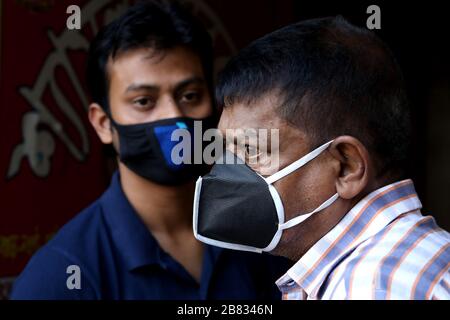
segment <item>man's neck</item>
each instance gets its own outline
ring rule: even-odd
[[[273,253],[279,255],[286,257],[293,261],[299,261],[309,250],[316,243],[335,227],[348,212],[358,203],[370,193],[392,182],[388,183],[386,179],[380,180],[373,179],[360,194],[352,199],[345,200],[339,198],[332,207],[327,208],[317,214],[313,215],[302,224],[294,228],[285,230],[291,242],[290,244],[286,244],[275,249]]]
[[[160,185],[139,176],[127,168],[126,166],[119,162],[119,168],[121,184],[123,190],[128,200],[149,230],[154,233],[159,233],[174,234],[181,230],[192,229],[192,207],[195,184],[192,182],[179,186],[168,186]]]
[[[139,176],[127,168],[126,166],[119,162],[119,170],[121,177],[121,185],[126,197],[130,203],[159,244],[163,250],[169,254],[182,265],[195,280],[200,283],[202,268],[204,247],[194,236],[192,230],[192,209],[195,184],[192,182],[179,186],[165,186],[157,184]]]

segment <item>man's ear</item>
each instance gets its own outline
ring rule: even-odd
[[[89,120],[97,133],[101,141],[105,144],[111,144],[113,140],[110,120],[106,113],[100,105],[96,103],[92,103],[89,107],[89,111],[88,114]]]
[[[368,149],[357,139],[350,136],[340,136],[334,140],[329,149],[329,151],[335,159],[339,160],[339,174],[336,183],[336,190],[340,197],[344,199],[352,199],[362,192],[367,186],[369,182],[372,169]]]

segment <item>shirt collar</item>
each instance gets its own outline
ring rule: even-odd
[[[120,175],[116,171],[113,175],[110,186],[101,197],[100,201],[105,219],[109,227],[111,236],[120,254],[123,258],[128,269],[131,270],[147,265],[156,264],[161,264],[160,248],[158,244],[127,199],[122,189],[120,182]]]
[[[307,251],[298,262],[281,277],[276,283],[280,290],[285,294],[300,288],[305,291],[308,296],[315,297],[327,276],[345,255],[349,253],[360,244],[380,231],[399,216],[405,213],[422,208],[421,203],[416,193],[412,180],[408,179],[385,186],[375,191],[365,197],[352,208],[337,225]]]

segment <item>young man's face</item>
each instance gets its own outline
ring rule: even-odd
[[[120,156],[122,151],[119,141],[123,143],[122,136],[119,140],[118,126],[112,124],[110,117],[121,127],[136,128],[134,125],[150,123],[161,120],[183,117],[200,120],[209,119],[213,112],[211,97],[202,64],[198,55],[183,46],[163,51],[157,51],[147,48],[133,49],[118,53],[114,59],[109,59],[106,70],[109,83],[109,101],[110,115],[106,113],[102,106],[96,103],[91,104],[89,110],[89,119],[103,143],[108,144],[112,143]],[[146,131],[142,131],[144,135],[137,136],[134,132],[131,139],[135,139],[134,148],[124,147],[128,151],[127,166],[138,175],[161,184],[170,185],[187,181],[192,174],[198,175],[193,167],[185,166],[183,172],[177,169],[175,174],[166,158],[164,149],[159,145],[161,155],[154,145],[151,150],[139,148],[142,144],[154,142]],[[161,171],[150,169],[160,167]],[[145,164],[142,159],[147,159]]]
[[[110,59],[107,66],[109,85],[109,99],[112,117],[118,124],[136,124],[183,116],[194,118],[204,118],[212,113],[211,99],[200,59],[197,54],[183,47],[178,47],[162,52],[156,52],[152,49],[145,48],[133,49],[117,55],[114,60]]]

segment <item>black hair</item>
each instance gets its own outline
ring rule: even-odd
[[[267,35],[253,42],[233,58],[229,62],[219,76],[216,92],[216,99],[219,107],[228,107],[235,103],[245,103],[250,104],[265,94],[274,93],[280,97],[280,105],[276,107],[278,115],[307,134],[311,142],[311,149],[340,135],[350,135],[358,139],[366,146],[373,157],[378,175],[390,173],[396,176],[403,176],[408,157],[411,131],[409,110],[402,75],[394,56],[386,45],[371,31],[354,26],[339,16],[309,20],[290,25]]]
[[[110,57],[114,58],[117,54],[130,50],[145,47],[151,48],[162,53],[167,50],[179,46],[187,47],[198,55],[202,64],[206,82],[211,91],[212,88],[213,56],[212,41],[210,36],[202,24],[192,16],[188,9],[175,1],[165,1],[150,0],[139,2],[130,8],[121,16],[99,31],[90,46],[87,63],[87,84],[92,100],[101,106],[109,114],[109,101],[108,97],[109,83],[107,68],[107,62]]]

